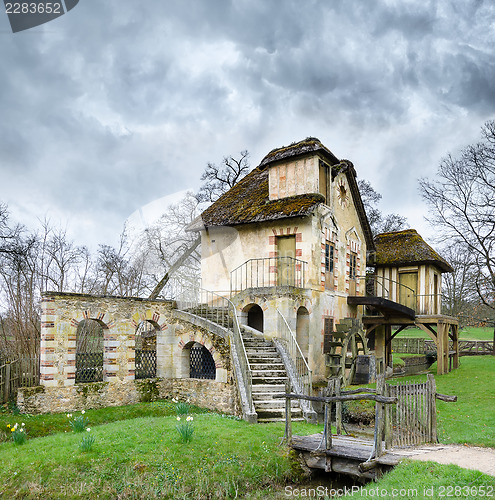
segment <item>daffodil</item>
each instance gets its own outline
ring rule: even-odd
[[[181,419],[178,415],[177,417],[177,421],[180,421]]]
[[[88,432],[92,431],[90,430],[92,429],[88,427],[86,430]]]

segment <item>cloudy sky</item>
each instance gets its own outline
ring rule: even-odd
[[[40,217],[64,226],[79,245],[115,244],[125,219],[141,207],[180,190],[199,188],[199,178],[207,162],[220,162],[223,156],[249,149],[253,168],[270,149],[316,135],[338,158],[347,158],[354,162],[359,177],[368,179],[383,196],[382,211],[405,214],[413,227],[427,227],[422,219],[426,212],[418,192],[417,178],[433,175],[441,158],[478,139],[481,125],[495,116],[495,6],[490,0],[145,0],[83,0],[64,16],[37,28],[13,34],[4,10],[0,14],[0,202],[7,203],[13,218],[33,228]]]

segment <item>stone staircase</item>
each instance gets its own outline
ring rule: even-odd
[[[241,332],[247,356],[252,372],[252,396],[258,422],[285,421],[285,399],[275,399],[273,395],[280,395],[285,393],[285,384],[288,377],[285,367],[279,353],[273,343],[244,331],[241,324]],[[229,329],[233,327],[233,320],[226,309],[215,308],[201,305],[186,309],[186,312],[202,317],[214,323],[219,324]],[[292,420],[304,420],[302,411],[297,401],[292,399]]]
[[[285,420],[285,399],[274,399],[273,395],[280,395],[285,393],[285,385],[287,378],[287,373],[282,360],[278,352],[273,343],[262,338],[243,332],[243,338],[246,352],[252,372],[252,394],[255,410],[258,416],[258,422],[268,422]],[[297,402],[293,400],[291,411],[293,420],[304,420],[301,409],[299,407]]]

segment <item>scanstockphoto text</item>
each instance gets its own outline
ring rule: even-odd
[[[414,488],[393,488],[389,490],[377,486],[369,489],[363,486],[357,486],[337,488],[333,488],[321,485],[316,487],[295,487],[290,485],[285,487],[285,498],[343,498],[347,497],[368,498],[457,498],[461,497],[482,498],[495,498],[495,488],[489,485],[465,486],[426,486],[422,489]]]

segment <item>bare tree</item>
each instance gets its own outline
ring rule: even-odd
[[[426,219],[440,232],[443,239],[451,245],[458,245],[471,256],[474,268],[473,281],[478,296],[484,305],[495,311],[495,121],[488,121],[482,128],[482,141],[463,149],[458,157],[448,156],[441,161],[435,180],[421,179],[420,184],[422,195],[430,207],[430,216]],[[494,330],[494,356],[495,354],[495,328]]]
[[[372,232],[375,235],[386,232],[398,231],[404,229],[408,226],[406,218],[394,213],[385,215],[376,207],[382,198],[382,195],[375,191],[370,182],[363,179],[358,179],[358,186]]]
[[[224,193],[230,189],[250,171],[250,166],[248,161],[249,153],[247,150],[242,150],[238,159],[232,156],[224,157],[220,165],[208,162],[204,172],[201,177],[201,180],[204,181],[198,193],[197,197],[200,202],[214,202]]]

